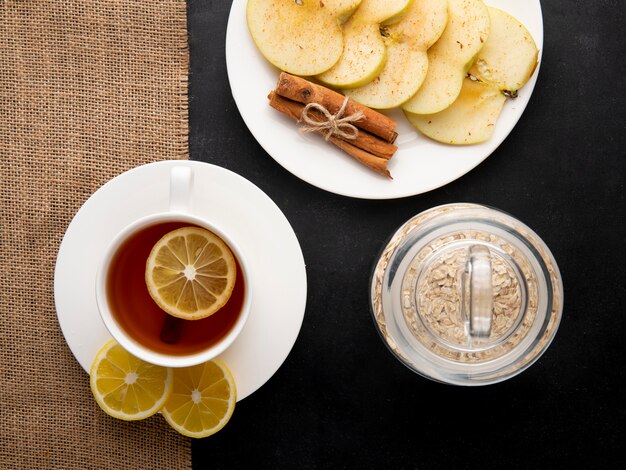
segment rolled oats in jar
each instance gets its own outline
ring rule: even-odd
[[[534,363],[547,348],[555,335],[561,318],[563,303],[563,288],[558,266],[547,246],[533,231],[514,217],[492,208],[473,204],[451,204],[430,209],[412,218],[395,233],[384,249],[375,267],[371,284],[371,304],[375,323],[383,340],[394,355],[410,369],[433,380],[460,385],[482,385],[499,382],[518,374]]]

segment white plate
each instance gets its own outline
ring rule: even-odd
[[[167,161],[140,166],[116,177],[99,189],[85,202],[68,227],[57,256],[54,289],[58,320],[68,345],[81,366],[88,372],[97,351],[111,337],[100,318],[95,299],[95,283],[96,269],[104,250],[116,233],[135,219],[149,214],[168,210],[170,167],[178,165],[191,166],[194,171],[194,187],[192,197],[192,213],[213,221],[235,236],[250,258],[251,282],[255,285],[250,316],[241,334],[221,357],[231,370],[236,381],[239,401],[261,387],[279,368],[289,353],[300,331],[305,309],[307,285],[304,261],[298,241],[287,219],[269,197],[249,181],[223,168],[199,162]]]
[[[376,174],[316,136],[304,136],[297,132],[293,121],[268,106],[267,94],[276,86],[279,71],[268,63],[256,48],[247,29],[245,13],[247,0],[234,0],[229,19],[226,40],[226,55],[229,81],[235,101],[246,124],[257,141],[279,164],[304,181],[330,192],[365,199],[389,199],[415,195],[443,186],[470,171],[491,154],[509,134],[523,113],[536,83],[539,67],[529,82],[520,90],[518,98],[508,101],[497,123],[493,137],[483,144],[461,147],[436,143],[419,134],[397,109],[390,114],[398,121],[399,137],[397,141],[399,149],[389,165],[393,182]],[[543,44],[543,26],[540,0],[486,0],[489,5],[505,10],[514,16],[528,28],[541,52]]]

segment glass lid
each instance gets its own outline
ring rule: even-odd
[[[556,333],[562,312],[563,292],[561,277],[554,258],[545,244],[533,231],[516,219],[495,209],[473,204],[451,204],[426,211],[412,218],[395,233],[385,248],[374,270],[371,286],[371,303],[375,322],[384,341],[397,358],[414,371],[431,379],[459,385],[480,385],[498,382],[516,375],[532,364],[546,349]]]

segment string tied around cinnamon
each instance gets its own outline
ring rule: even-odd
[[[359,131],[352,123],[357,121],[363,118],[363,114],[360,110],[344,117],[349,98],[345,97],[342,105],[337,113],[333,114],[325,107],[318,103],[313,102],[306,105],[303,110],[300,120],[301,126],[300,131],[306,133],[319,131],[320,133],[324,133],[324,137],[327,142],[333,136],[346,140],[354,140],[358,137]],[[323,116],[322,120],[313,118],[310,113],[311,109],[317,111]]]

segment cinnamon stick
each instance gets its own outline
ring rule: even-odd
[[[324,106],[330,113],[335,114],[341,107],[345,99],[343,95],[327,88],[313,83],[299,77],[282,72],[279,78],[275,91],[279,95],[298,102],[306,104],[314,102]],[[398,135],[395,131],[396,121],[385,115],[354,101],[350,100],[345,111],[346,116],[360,111],[364,117],[352,124],[371,133],[390,143],[394,142]]]
[[[350,140],[349,143],[378,157],[389,160],[397,150],[397,146],[387,142],[361,129],[354,140]],[[296,121],[300,120],[305,106],[301,103],[288,99],[276,94],[275,92],[271,92],[268,97],[270,106],[287,115]],[[323,115],[315,110],[311,110],[308,115],[322,123],[325,119]],[[317,133],[324,134],[322,129]]]
[[[356,137],[354,144],[335,136],[331,136],[328,141],[333,144],[355,159],[368,167],[374,171],[389,178],[393,178],[387,168],[387,163],[390,157],[382,157],[374,154],[366,149],[360,148],[356,145],[357,139],[362,146],[367,139]],[[300,119],[304,105],[282,97],[271,91],[268,97],[272,107],[285,114],[297,121]],[[386,146],[396,147],[391,144],[385,142],[373,136],[370,136],[371,140],[375,140],[379,142],[383,148]],[[359,132],[359,136],[366,135],[365,132]]]

